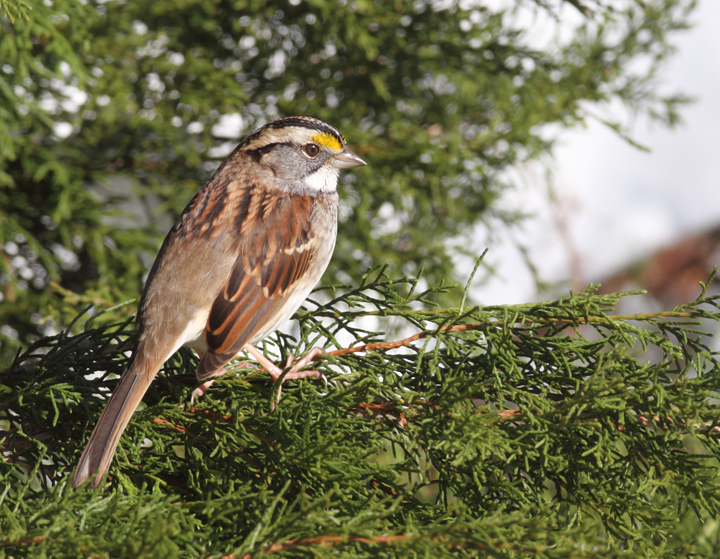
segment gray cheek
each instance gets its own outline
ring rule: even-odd
[[[263,162],[273,169],[278,178],[286,180],[300,180],[307,175],[311,173],[313,169],[318,163],[310,160],[300,152],[297,148],[289,146],[283,146],[270,153],[265,157]]]

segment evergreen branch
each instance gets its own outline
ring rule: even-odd
[[[540,549],[497,541],[492,543],[457,541],[449,541],[445,538],[407,535],[387,535],[367,537],[359,536],[337,536],[325,535],[310,538],[296,539],[289,540],[282,543],[273,543],[264,549],[263,553],[269,555],[302,547],[338,547],[354,543],[370,545],[393,545],[410,541],[420,541],[425,540],[435,542],[445,546],[472,549],[493,549],[518,552],[528,554],[534,554],[545,549],[542,545]],[[572,557],[590,557],[592,556],[581,553],[574,553]],[[220,559],[236,559],[236,555],[226,555]],[[248,553],[242,556],[242,559],[252,559],[252,555]]]
[[[394,349],[407,346],[415,341],[436,335],[440,332],[459,332],[485,330],[489,327],[498,326],[497,322],[489,322],[486,323],[456,324],[451,326],[440,326],[436,331],[424,331],[416,333],[403,339],[390,342],[378,342],[324,352],[314,357],[312,361],[321,361],[331,357],[341,357],[355,353]],[[613,324],[632,321],[651,322],[662,319],[677,318],[708,318],[710,314],[697,311],[690,312],[670,311],[650,313],[638,313],[630,315],[596,316],[575,317],[571,323],[566,318],[544,317],[539,319],[539,323],[565,324],[569,327],[575,324]],[[422,314],[435,315],[451,313],[456,309],[443,309],[435,311],[412,311],[415,315]],[[529,325],[537,322],[527,317],[513,325],[515,326]],[[675,324],[691,325],[700,324],[697,322]],[[375,313],[370,312],[361,316],[371,316]],[[477,306],[473,311],[481,310]],[[514,308],[508,305],[508,309]],[[562,331],[561,327],[557,332]],[[462,310],[461,306],[458,311]],[[395,316],[403,316],[399,314]]]
[[[47,284],[53,291],[63,296],[66,303],[73,305],[83,304],[84,305],[90,304],[95,306],[100,309],[106,309],[106,312],[112,311],[133,303],[138,299],[131,299],[120,304],[117,304],[102,297],[96,295],[80,294],[63,287],[55,281],[51,281]]]
[[[720,364],[697,324],[720,321],[716,297],[707,296],[669,312],[612,316],[618,297],[582,292],[560,300],[508,307],[411,308],[428,293],[373,273],[364,289],[333,295],[335,307],[363,304],[388,316],[405,312],[404,328],[418,328],[414,334],[383,343],[374,328],[362,329],[336,308],[337,319],[302,315],[298,340],[282,333],[263,342],[264,353],[279,360],[314,345],[328,347],[324,373],[334,380],[331,388],[309,381],[288,381],[280,405],[272,410],[274,384],[264,375],[224,375],[195,407],[187,407],[188,392],[195,386],[196,354],[182,348],[156,377],[123,437],[107,483],[118,490],[99,500],[94,492],[66,489],[67,475],[127,360],[127,346],[134,338],[129,320],[115,325],[86,326],[36,341],[17,357],[14,368],[0,372],[0,479],[14,489],[0,497],[0,528],[8,555],[92,555],[123,556],[115,541],[134,541],[116,534],[132,525],[147,538],[161,538],[168,556],[209,557],[304,553],[330,546],[351,554],[378,545],[390,556],[417,554],[453,557],[486,549],[498,554],[528,555],[523,548],[494,549],[493,542],[537,542],[558,557],[573,556],[579,541],[605,545],[595,556],[611,556],[659,533],[670,541],[677,536],[678,509],[686,523],[691,521],[683,506],[708,515],[720,514],[720,475],[714,461],[720,456],[720,422],[714,400],[720,393]],[[377,537],[423,533],[419,536],[383,544]],[[13,519],[18,517],[39,519],[19,527]],[[100,526],[114,537],[97,539]],[[63,519],[83,518],[82,528]],[[152,484],[152,492],[143,494],[142,484]],[[93,546],[101,540],[107,553]]]
[[[518,552],[528,554],[534,554],[547,548],[543,546],[533,547],[511,544],[501,541],[496,541],[491,543],[460,541],[450,541],[446,538],[405,535],[381,535],[368,537],[358,536],[343,536],[326,535],[307,538],[299,538],[291,539],[281,543],[273,543],[263,549],[262,553],[268,555],[300,548],[316,548],[339,547],[350,544],[357,543],[369,545],[385,545],[389,546],[410,541],[431,541],[449,547],[454,547],[470,549],[493,549]],[[13,541],[3,540],[2,545],[6,548],[21,546],[25,547],[40,545],[47,539],[43,536],[37,536],[31,539],[21,539]],[[585,558],[598,556],[594,554],[590,555],[580,552],[570,553],[569,557]],[[237,554],[224,555],[219,559],[237,559]],[[242,559],[252,559],[252,554],[248,553],[242,555]]]
[[[415,317],[435,317],[443,315],[452,315],[464,311],[465,313],[488,312],[503,310],[524,312],[534,308],[537,304],[520,304],[518,305],[492,306],[483,307],[477,306],[466,309],[459,307],[451,307],[423,310],[401,310],[395,309],[391,311],[385,310],[373,311],[369,310],[355,311],[330,311],[326,310],[312,311],[300,311],[296,313],[296,317],[302,319],[313,317],[333,318],[335,319],[344,317],[354,319],[365,317],[399,317],[404,318]],[[656,320],[674,318],[704,318],[708,316],[699,309],[688,311],[676,310],[620,315],[578,317],[575,319],[580,323],[596,323],[604,321],[613,320],[620,322],[631,321],[641,321],[645,322]],[[699,302],[716,304],[719,298],[715,296]],[[645,293],[641,291],[617,294],[618,297]],[[563,322],[564,318],[548,317],[547,322]],[[688,304],[681,308],[688,308]]]
[[[7,17],[11,24],[15,24],[15,18],[19,17],[27,21],[30,19],[28,12],[33,9],[28,3],[23,0],[0,0],[0,16]]]

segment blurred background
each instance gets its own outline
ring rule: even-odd
[[[634,115],[625,107],[615,105],[611,110],[630,126],[630,137],[644,148],[639,150],[598,120],[591,119],[584,125],[559,132],[552,161],[532,162],[521,169],[517,189],[507,193],[505,203],[534,214],[517,230],[507,234],[500,245],[491,246],[489,256],[500,272],[474,293],[486,304],[521,303],[539,296],[536,283],[520,251],[516,247],[518,239],[526,248],[541,279],[554,287],[582,289],[589,283],[601,283],[605,293],[641,288],[648,290],[653,299],[644,298],[640,306],[668,309],[698,296],[700,289],[698,281],[706,281],[714,265],[720,264],[720,135],[720,59],[712,53],[717,52],[717,27],[720,22],[720,2],[700,1],[688,21],[692,27],[672,40],[677,50],[663,71],[658,90],[670,94],[681,92],[693,98],[691,103],[681,109],[682,122],[673,130],[659,125],[643,115]]]
[[[238,142],[260,125],[281,115],[310,114],[324,118],[340,129],[369,166],[342,178],[339,245],[324,284],[356,285],[369,267],[388,265],[391,277],[422,277],[421,285],[459,284],[434,299],[437,304],[456,304],[479,254],[490,248],[469,294],[481,304],[516,303],[560,295],[600,282],[605,290],[649,289],[652,297],[641,304],[666,308],[694,298],[719,257],[720,190],[717,186],[718,63],[714,36],[720,12],[717,2],[684,0],[426,0],[389,5],[384,1],[176,2],[53,1],[1,0],[0,5],[0,364],[7,364],[19,348],[67,328],[82,308],[102,322],[129,317],[162,239],[187,202]]]

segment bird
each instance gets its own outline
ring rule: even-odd
[[[90,487],[97,488],[107,473],[122,434],[151,383],[163,364],[182,346],[194,347],[201,356],[196,373],[200,386],[192,396],[203,394],[216,377],[226,372],[224,366],[244,348],[277,382],[283,371],[252,346],[289,320],[319,281],[331,259],[337,238],[338,182],[340,170],[363,166],[367,163],[347,147],[346,140],[337,129],[321,119],[308,116],[290,116],[265,124],[240,143],[190,201],[167,235],[146,280],[136,316],[137,339],[128,364],[88,440],[74,472],[72,486],[76,488],[90,479]],[[314,348],[287,371],[283,380],[322,376],[318,371],[301,371],[322,349]],[[292,355],[285,367],[292,365]]]

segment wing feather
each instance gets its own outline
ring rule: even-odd
[[[276,320],[278,314],[317,256],[317,246],[311,227],[314,198],[307,196],[286,196],[269,198],[267,193],[258,192],[247,199],[245,220],[256,220],[251,228],[245,221],[238,224],[242,237],[237,258],[231,273],[212,306],[205,331],[205,340],[208,350],[201,361],[197,374],[199,381],[211,377],[260,332]]]

